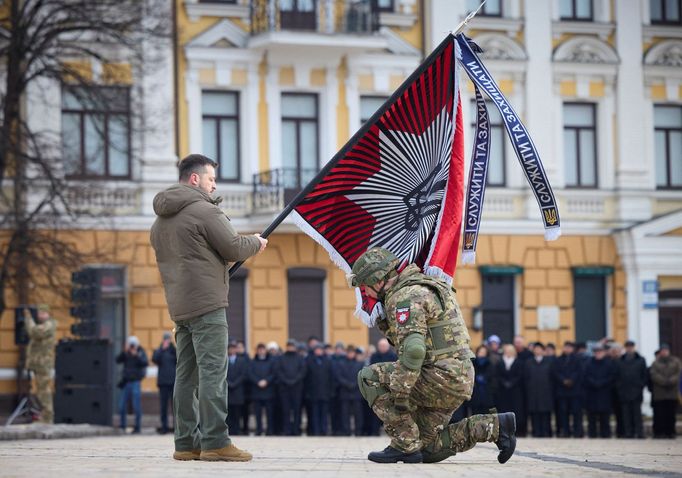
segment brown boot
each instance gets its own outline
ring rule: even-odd
[[[222,448],[210,450],[202,450],[200,458],[203,461],[239,461],[243,462],[252,460],[252,454],[246,451],[241,450],[232,444],[230,444]]]
[[[200,460],[201,450],[197,449],[196,450],[182,451],[175,451],[173,454],[173,459],[183,461]]]

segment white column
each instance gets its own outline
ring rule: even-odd
[[[429,28],[429,34],[426,39],[427,45],[426,52],[431,51],[438,46],[448,32],[454,30],[466,14],[465,1],[439,0],[431,0],[424,3],[425,7],[424,18],[427,20]],[[430,8],[426,5],[430,4]]]
[[[615,4],[617,25],[615,43],[621,60],[616,82],[617,140],[619,156],[616,178],[617,187],[624,189],[645,189],[651,175],[655,170],[653,157],[647,157],[642,130],[641,115],[645,106],[642,61],[642,20],[639,0],[621,0]]]
[[[276,65],[268,65],[268,70],[266,76],[266,98],[268,109],[268,125],[270,140],[269,151],[270,169],[276,169],[282,167],[281,148],[281,93],[279,85],[279,67]]]
[[[322,144],[320,146],[322,156],[320,159],[320,166],[326,164],[333,156],[337,151],[337,119],[338,91],[339,85],[337,76],[338,72],[338,62],[326,66],[326,84],[324,96],[321,102],[321,111],[320,124],[321,130],[327,133],[323,136],[321,135]]]
[[[201,104],[201,88],[199,84],[198,70],[191,67],[191,62],[190,67],[185,74],[185,100],[187,104],[189,136],[189,153],[200,153],[203,151],[202,138]]]
[[[351,136],[360,128],[360,95],[358,89],[358,72],[349,67],[348,72],[348,77],[345,82],[346,86],[346,104],[349,114],[348,128]]]
[[[173,77],[173,46],[170,40],[155,39],[146,43],[144,49],[145,56],[153,59],[151,63],[145,64],[141,84],[139,89],[140,97],[142,124],[140,179],[144,182],[168,182],[177,180],[177,176],[175,148],[175,137],[174,84],[169,79]]]
[[[526,77],[526,125],[532,137],[547,173],[550,178],[557,177],[557,162],[552,152],[552,130],[555,126],[552,109],[547,106],[552,103],[553,94],[552,67],[552,44],[551,3],[546,0],[526,0],[524,4],[526,47],[528,51],[528,59]]]
[[[243,93],[242,97],[244,117],[242,129],[243,132],[242,137],[246,147],[241,157],[242,173],[241,182],[249,184],[252,179],[252,175],[259,171],[259,137],[258,116],[259,86],[258,63],[252,63],[248,65],[247,74],[247,84]]]

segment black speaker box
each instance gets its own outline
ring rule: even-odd
[[[56,352],[55,379],[57,386],[81,385],[113,385],[112,355],[111,344],[105,340],[65,340],[58,343]]]
[[[54,398],[54,423],[70,423],[74,424],[83,423],[113,426],[113,385],[109,384],[105,386],[83,385],[57,386]]]

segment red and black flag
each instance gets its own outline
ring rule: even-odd
[[[390,250],[405,263],[417,263],[428,274],[451,280],[455,270],[462,219],[464,180],[463,134],[457,65],[458,46],[453,35],[449,35],[324,168],[316,180],[307,187],[301,200],[294,205],[294,218],[299,227],[323,246],[330,254],[335,263],[348,273],[356,259],[370,248],[379,246]],[[381,312],[368,298],[364,297],[357,311],[368,324]]]

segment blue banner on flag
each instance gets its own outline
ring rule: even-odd
[[[486,93],[500,112],[507,133],[528,181],[532,189],[540,208],[545,229],[545,240],[556,240],[560,235],[560,220],[557,203],[540,159],[539,155],[527,130],[488,71],[469,44],[470,40],[462,34],[458,34],[456,38],[461,50],[461,64],[475,85]],[[479,192],[470,185],[467,200],[467,208],[469,208],[472,193],[480,194],[480,201],[473,200],[478,207],[478,220],[476,224],[477,231],[480,221],[481,209],[485,184]],[[463,246],[467,245],[466,232]],[[475,242],[472,242],[473,248],[468,250],[475,250]],[[468,224],[469,217],[467,214],[466,219]],[[472,238],[476,239],[477,233]]]

